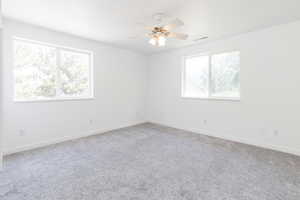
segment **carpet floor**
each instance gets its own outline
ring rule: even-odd
[[[0,172],[0,200],[7,200],[300,200],[300,157],[205,136],[184,131],[151,124],[144,124],[109,132],[105,134],[80,139],[30,151],[15,154],[4,157],[4,171]]]

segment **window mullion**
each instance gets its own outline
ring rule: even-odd
[[[56,98],[60,98],[61,94],[61,83],[60,70],[59,70],[61,63],[61,57],[60,52],[58,48],[56,48],[56,58],[57,56],[56,65]]]
[[[211,89],[212,83],[212,79],[211,81],[212,77],[211,78],[212,74],[211,65],[212,58],[211,60],[211,55],[209,55],[209,64],[208,69],[209,67],[208,72],[208,98],[211,98],[211,91],[212,87]]]

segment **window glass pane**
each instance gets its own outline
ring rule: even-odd
[[[215,55],[214,54],[211,58],[211,96],[216,97],[225,97],[232,98],[230,97],[236,98],[240,97],[240,53],[238,52],[229,52],[231,53],[226,53]]]
[[[89,81],[89,76],[90,56],[89,54],[72,52],[73,51],[61,51],[61,63],[59,67],[60,85],[60,92],[62,96],[67,97],[89,96],[90,94]]]
[[[88,98],[92,96],[91,79],[90,81],[91,73],[91,54],[83,51],[77,51],[40,43],[38,42],[33,42],[21,39],[14,39],[14,61],[15,95],[14,97],[16,101],[47,100],[53,100],[79,98]]]
[[[208,97],[208,87],[209,57],[207,56],[201,56],[197,57],[194,57],[185,59],[184,87],[183,94],[186,97]]]
[[[15,100],[27,100],[46,99],[50,99],[56,96],[56,86],[55,79],[56,74],[55,70],[56,60],[56,53],[55,49],[47,46],[38,45],[20,41],[15,41],[14,56],[14,66],[15,88]]]

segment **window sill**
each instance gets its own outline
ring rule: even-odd
[[[96,98],[94,97],[84,97],[80,98],[68,98],[52,99],[45,99],[29,100],[15,100],[12,102],[17,103],[35,103],[50,102],[54,102],[71,101],[80,101],[93,100]]]
[[[213,101],[225,101],[240,102],[241,100],[241,98],[232,98],[212,97],[203,98],[201,97],[187,97],[181,96],[182,100],[183,99],[200,100]]]

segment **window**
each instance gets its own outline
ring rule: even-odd
[[[183,97],[198,98],[226,99],[240,99],[240,54],[239,52],[230,52],[226,53],[209,55],[203,55],[197,56],[185,57],[184,61],[183,80],[182,95]]]
[[[90,98],[93,97],[92,70],[92,53],[90,52],[79,50],[75,50],[67,48],[35,42],[23,39],[15,39],[14,42],[14,97],[15,101],[53,100],[76,99]]]

